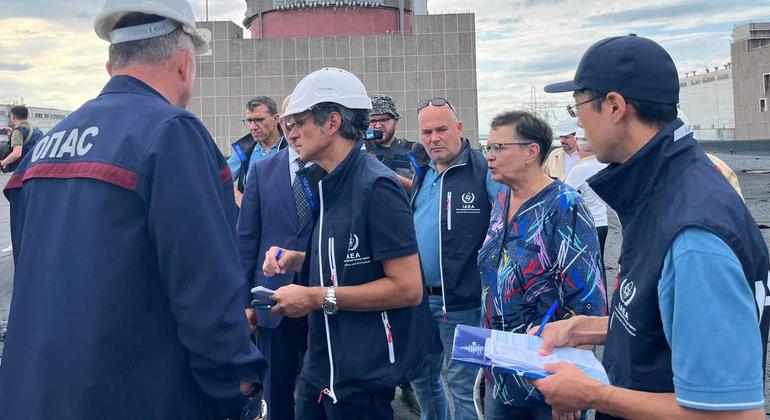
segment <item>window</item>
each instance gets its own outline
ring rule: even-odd
[[[770,73],[765,73],[763,76],[763,92],[766,97],[770,94]]]
[[[766,99],[764,98],[762,98],[759,100],[760,112],[767,112],[767,106]]]

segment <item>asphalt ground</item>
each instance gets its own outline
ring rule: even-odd
[[[770,246],[770,156],[731,155],[720,153],[716,155],[723,160],[737,173],[747,205],[762,231],[766,243]],[[7,319],[12,292],[13,262],[10,252],[0,255],[0,323],[4,323]],[[618,260],[622,238],[620,229],[616,219],[611,218],[606,247],[607,279],[615,279],[617,275],[617,264],[612,263]],[[9,213],[9,207],[6,199],[0,198],[0,249],[10,244]],[[397,396],[393,403],[396,420],[415,420],[419,418],[406,407],[397,390]],[[770,395],[767,388],[767,384],[770,380],[770,365],[767,369],[765,400],[770,404]],[[3,186],[7,181],[9,174],[0,174],[0,182]],[[766,404],[766,413],[770,414],[770,405]],[[2,351],[2,344],[0,340],[0,355]],[[614,280],[609,282],[614,285]]]

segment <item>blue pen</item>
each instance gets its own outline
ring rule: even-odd
[[[283,252],[283,249],[281,248],[280,247],[276,254],[275,260],[278,261],[279,261],[282,256]],[[265,276],[265,280],[268,280],[272,278],[274,276]]]
[[[541,334],[545,326],[549,321],[550,319],[554,314],[558,306],[559,301],[555,300],[550,307],[543,319],[535,335],[539,337]]]
[[[257,309],[271,309],[273,305],[271,304],[273,303],[268,303],[263,301],[253,300],[251,305]],[[275,258],[277,262],[281,257],[283,253],[283,249],[279,248]],[[268,280],[272,278],[272,276],[265,276],[265,279]]]

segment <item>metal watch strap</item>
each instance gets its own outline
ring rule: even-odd
[[[322,307],[324,311],[327,315],[333,315],[337,313],[338,309],[336,298],[335,287],[328,287],[324,301]]]

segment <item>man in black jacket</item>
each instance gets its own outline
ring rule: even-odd
[[[477,263],[477,254],[487,231],[493,197],[499,186],[491,180],[486,161],[480,152],[471,148],[468,140],[462,137],[462,125],[450,103],[441,97],[420,102],[418,106],[419,128],[423,145],[430,160],[417,169],[412,186],[411,200],[424,280],[434,321],[434,332],[439,335],[444,348],[443,357],[436,357],[413,384],[424,418],[433,419],[448,419],[448,405],[440,373],[444,357],[449,360],[456,324],[480,326],[481,281]],[[477,419],[473,400],[473,388],[478,369],[448,360],[447,384],[455,405],[455,419]]]
[[[545,366],[555,374],[534,383],[557,414],[596,407],[597,418],[764,419],[764,360],[768,331],[768,251],[757,225],[740,197],[708,159],[688,127],[676,116],[679,93],[678,73],[670,55],[654,41],[632,35],[599,40],[585,52],[572,81],[547,85],[546,92],[572,91],[576,103],[568,108],[586,131],[586,137],[599,161],[611,164],[588,181],[592,189],[618,214],[623,228],[622,263],[609,317],[577,317],[548,324],[543,333],[543,355],[556,346],[605,345],[603,362],[611,384],[594,381],[568,362]]]
[[[295,417],[302,420],[327,419],[393,419],[391,404],[396,386],[418,374],[429,353],[430,338],[420,333],[430,327],[430,318],[420,282],[416,240],[406,195],[392,171],[362,150],[362,135],[367,126],[371,102],[361,82],[346,70],[328,68],[311,73],[297,85],[284,116],[288,139],[303,161],[314,162],[314,166],[300,173],[310,208],[317,217],[308,253],[272,247],[267,251],[263,268],[266,275],[301,270],[306,285],[291,284],[278,289],[272,297],[277,302],[272,312],[291,317],[309,316],[308,348],[298,383]]]

